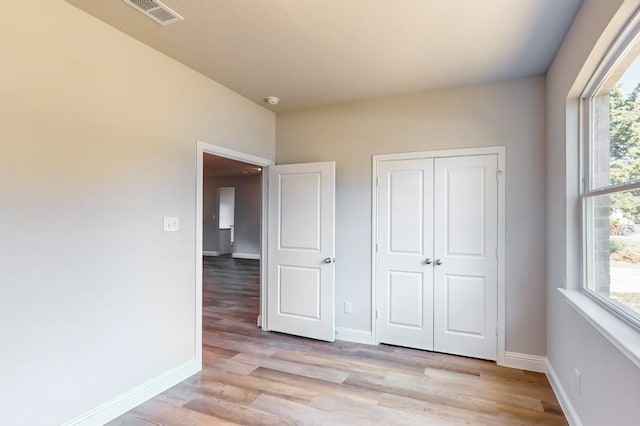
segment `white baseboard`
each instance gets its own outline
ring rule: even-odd
[[[203,256],[219,256],[219,252],[217,251],[203,251]]]
[[[260,313],[257,318],[256,324],[258,327],[262,327],[262,316]]]
[[[200,371],[201,368],[195,360],[191,360],[152,379],[83,414],[65,423],[61,426],[84,426],[103,425],[136,407]]]
[[[566,418],[570,425],[575,426],[582,426],[582,423],[575,409],[568,396],[557,375],[550,362],[547,359],[547,377],[556,396]]]
[[[547,372],[547,358],[543,356],[539,356],[506,351],[505,354],[504,361],[502,365],[506,367],[514,368],[536,372],[545,373]]]
[[[232,256],[234,258],[247,259],[260,260],[260,256],[259,254],[241,253],[233,253]]]
[[[371,331],[365,330],[354,329],[341,327],[336,327],[336,339],[338,340],[366,344],[373,344],[372,339],[372,335]]]

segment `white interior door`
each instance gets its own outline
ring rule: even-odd
[[[498,232],[497,155],[482,155],[464,157],[440,158],[435,161],[434,190],[435,194],[434,235],[435,274],[434,285],[434,347],[436,351],[479,358],[495,360],[497,353],[497,240]]]
[[[433,349],[433,159],[417,160],[385,161],[379,165],[378,214],[378,303],[379,314],[378,329],[378,338],[380,342],[429,350]]]
[[[335,162],[314,163],[270,166],[269,171],[267,293],[268,329],[321,340],[334,341],[335,337],[334,265],[335,213]]]

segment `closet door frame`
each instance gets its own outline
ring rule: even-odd
[[[496,361],[498,365],[505,365],[506,312],[505,267],[505,188],[506,173],[505,147],[501,146],[490,147],[431,151],[372,155],[372,242],[371,247],[372,273],[372,307],[371,311],[372,343],[379,344],[377,321],[378,321],[378,281],[377,277],[378,273],[377,251],[378,247],[378,190],[379,184],[378,171],[381,162],[396,160],[410,160],[415,159],[457,157],[483,155],[497,155],[498,173],[496,177],[498,185],[498,269],[497,273],[498,281],[497,286],[498,290],[497,313],[498,323],[496,332],[497,336]]]

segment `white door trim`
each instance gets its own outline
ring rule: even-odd
[[[377,233],[378,209],[378,167],[381,162],[393,160],[403,160],[482,155],[492,154],[497,155],[498,169],[501,172],[498,177],[498,319],[497,342],[497,365],[504,365],[505,361],[506,320],[505,253],[505,183],[506,169],[505,146],[500,146],[493,147],[458,149],[373,155],[372,160],[372,243],[371,248],[372,270],[372,310],[371,324],[373,344],[379,344],[377,325],[377,294],[378,290],[377,273],[377,251],[378,237]]]
[[[196,165],[196,262],[195,269],[196,273],[195,322],[195,345],[196,363],[202,370],[202,315],[203,299],[202,278],[203,232],[203,159],[205,153],[253,164],[263,167],[270,167],[274,161],[204,142],[197,140]],[[261,199],[261,241],[260,288],[261,310],[258,318],[262,318],[262,329],[267,331],[266,310],[266,272],[267,250],[267,217],[268,185],[268,173],[263,169],[261,180],[262,192]]]

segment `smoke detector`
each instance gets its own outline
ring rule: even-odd
[[[267,103],[271,104],[269,105],[274,105],[274,106],[279,104],[280,100],[278,97],[274,96],[267,96],[265,99]]]
[[[124,0],[124,2],[151,19],[163,26],[183,20],[184,18],[157,0]]]

